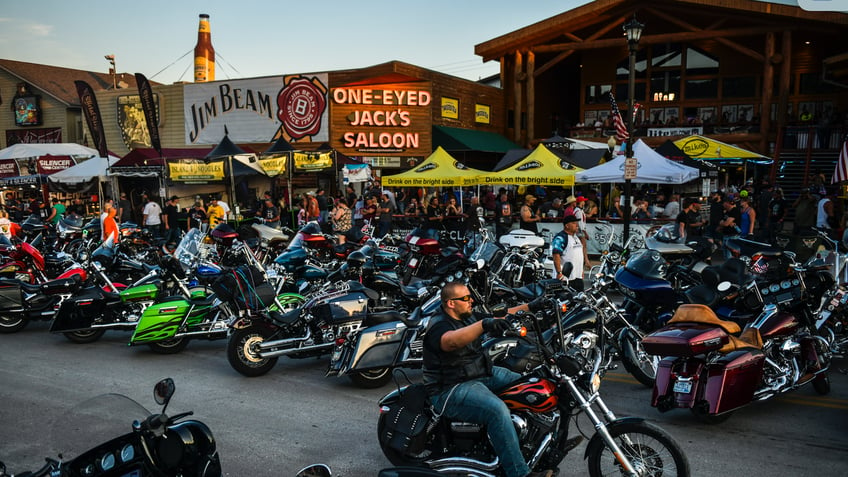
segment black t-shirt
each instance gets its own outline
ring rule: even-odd
[[[167,216],[167,223],[169,227],[177,227],[179,218],[179,211],[177,207],[171,204],[167,204],[164,209],[163,215]]]
[[[726,235],[739,235],[741,232],[741,212],[738,206],[734,206],[733,208],[728,211],[726,211],[723,217],[723,220],[732,217],[734,220],[734,225],[731,227],[726,227],[722,228],[721,232]]]
[[[775,198],[770,202],[768,210],[769,216],[769,220],[774,223],[776,223],[780,220],[785,218],[786,210],[786,203],[784,199],[780,198]]]
[[[700,221],[700,214],[694,210],[692,211],[682,211],[677,215],[676,222],[677,226],[675,232],[679,232],[679,224],[683,223],[685,227],[686,236],[689,237],[701,235],[700,227],[694,227],[691,225]]]
[[[279,213],[277,207],[273,206],[269,207],[267,206],[263,206],[263,218],[267,221],[279,221]]]
[[[393,217],[391,216],[395,213],[395,208],[390,199],[386,201],[381,203],[379,207],[380,207],[380,215],[379,213],[380,222],[386,223],[390,223]],[[384,209],[388,209],[388,212],[384,212]]]
[[[131,206],[129,201],[125,199],[119,199],[118,204],[118,208],[122,210],[122,215],[118,218],[122,222],[132,222],[132,213]]]
[[[204,211],[198,208],[196,209],[194,208],[189,211],[190,223],[190,227],[195,228],[199,228],[202,223],[206,220],[206,215]]]

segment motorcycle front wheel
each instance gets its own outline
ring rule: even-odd
[[[257,354],[258,346],[269,338],[273,333],[269,330],[253,326],[246,328],[235,330],[228,340],[227,351],[227,357],[231,367],[241,374],[248,377],[255,377],[263,375],[269,372],[276,365],[278,357],[262,358]]]
[[[94,330],[81,330],[62,333],[66,338],[72,342],[81,344],[90,343],[97,341],[102,337],[106,330],[100,329],[96,329]]]
[[[689,477],[690,473],[688,460],[680,447],[665,430],[644,421],[624,422],[612,426],[608,429],[612,438],[636,470],[636,475]],[[609,476],[621,476],[624,472],[616,457],[602,439],[593,439],[587,452],[589,471],[591,477]]]
[[[17,316],[6,314],[0,314],[0,333],[5,334],[13,333],[21,330],[28,324],[28,320],[26,320],[21,316]]]
[[[637,335],[634,331],[626,330],[622,333],[619,341],[622,353],[621,360],[626,370],[638,381],[646,387],[653,388],[655,382],[657,369],[660,361],[660,357],[652,355],[646,353],[642,344],[642,337]]]
[[[366,389],[372,389],[381,387],[388,383],[391,379],[391,368],[379,368],[366,371],[355,371],[348,375],[348,376],[352,383],[358,387]]]

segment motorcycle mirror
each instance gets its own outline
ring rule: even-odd
[[[727,292],[731,287],[731,282],[727,281],[722,281],[724,282],[719,283],[716,289],[720,292]]]
[[[167,406],[168,402],[175,392],[175,384],[172,378],[165,378],[157,383],[154,388],[154,397],[157,404]]]
[[[323,464],[315,464],[302,469],[296,474],[296,477],[331,477],[332,475],[331,469],[327,465]]]

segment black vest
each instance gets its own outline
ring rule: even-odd
[[[492,365],[482,349],[482,339],[478,338],[462,348],[452,352],[443,351],[438,343],[428,338],[425,338],[423,358],[423,380],[429,394],[434,395],[447,389],[455,384],[482,377],[490,376],[492,372]],[[432,319],[428,328],[432,328],[437,322],[444,321],[450,324],[452,330],[459,329],[477,321],[473,316],[463,321],[453,319],[442,312]]]

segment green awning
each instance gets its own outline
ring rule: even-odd
[[[432,146],[434,150],[439,146],[449,152],[456,151],[475,151],[499,153],[504,153],[512,149],[516,149],[521,147],[499,134],[484,131],[433,125]]]

